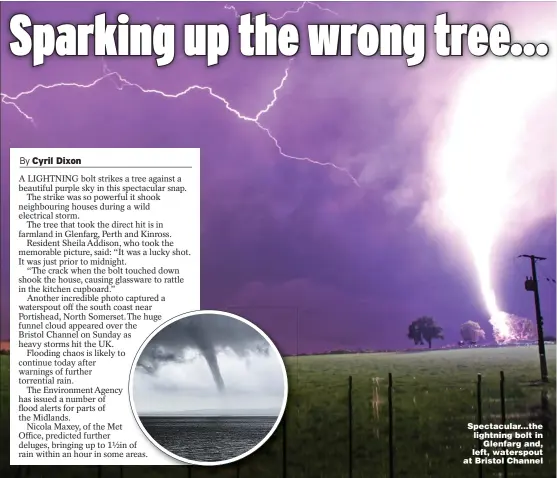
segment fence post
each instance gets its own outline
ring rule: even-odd
[[[483,424],[482,423],[482,377],[480,373],[478,373],[477,378],[477,420],[479,425]],[[478,466],[478,477],[481,478],[483,477],[483,468],[481,462]],[[478,452],[482,448],[481,441],[478,437]]]
[[[241,467],[240,462],[237,462],[236,473],[236,478],[240,478]]]
[[[188,478],[191,478],[192,476],[192,470],[193,466],[191,465],[187,465],[188,472],[187,473]]]
[[[102,478],[102,467],[103,466],[99,465],[97,467],[97,478]]]
[[[283,437],[282,470],[282,477],[285,478],[287,477],[287,424],[286,426],[287,419],[286,414],[284,414],[282,419],[283,423]]]
[[[388,377],[388,407],[389,429],[389,477],[394,478],[394,447],[393,424],[393,399],[392,401],[393,384],[392,373],[389,372]]]
[[[506,414],[505,391],[505,381],[504,372],[500,370],[500,394],[501,416],[501,423],[505,425],[506,419]],[[503,478],[508,478],[508,472],[506,460],[506,456],[503,461]]]
[[[348,378],[348,440],[348,452],[349,456],[348,463],[348,477],[352,478],[353,474],[353,420],[352,397],[353,379],[351,375]]]

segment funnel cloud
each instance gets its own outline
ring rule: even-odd
[[[232,351],[237,357],[246,357],[251,354],[268,355],[269,351],[269,344],[257,331],[248,325],[232,317],[216,314],[199,314],[178,320],[163,329],[153,337],[142,353],[137,363],[137,367],[150,374],[155,374],[161,365],[167,363],[185,363],[192,352],[199,354],[203,357],[209,369],[216,387],[222,393],[225,389],[225,383],[218,360],[218,353],[225,351]]]

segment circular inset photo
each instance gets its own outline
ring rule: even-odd
[[[276,347],[260,329],[245,319],[226,312],[216,311],[196,311],[176,317],[163,324],[150,335],[137,353],[130,377],[130,398],[133,412],[142,430],[157,447],[174,458],[190,464],[211,466],[227,464],[243,458],[260,448],[272,435],[280,423],[286,406],[288,391],[286,371],[282,358]]]

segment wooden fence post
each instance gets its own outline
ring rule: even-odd
[[[388,373],[388,408],[389,430],[389,477],[394,478],[394,444],[393,421],[393,380],[392,373]]]
[[[348,477],[352,478],[353,474],[353,408],[352,399],[353,379],[351,375],[348,378],[348,441],[348,455],[349,453],[348,461]]]
[[[482,377],[480,373],[478,373],[477,378],[477,420],[479,425],[483,424],[482,423]],[[478,466],[478,477],[483,478],[483,467],[481,463]],[[478,437],[478,452],[482,447],[482,441]]]
[[[287,423],[286,425],[287,419],[286,414],[284,414],[282,419],[283,423],[283,437],[282,470],[282,477],[285,478],[287,477]]]
[[[501,423],[505,425],[506,419],[506,414],[505,391],[505,381],[504,372],[500,370],[500,395],[501,417]],[[503,478],[507,478],[508,474],[506,458],[504,456],[503,465]]]

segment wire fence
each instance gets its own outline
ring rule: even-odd
[[[323,311],[293,307],[251,307],[233,306],[226,309],[256,323],[264,331],[278,322],[282,326],[272,334],[285,358],[289,379],[289,396],[287,409],[279,427],[267,443],[253,454],[233,464],[218,467],[178,466],[32,466],[10,467],[8,476],[20,478],[352,478],[533,478],[555,476],[555,386],[525,383],[530,372],[518,373],[512,368],[517,364],[531,370],[530,352],[525,349],[512,349],[520,354],[520,361],[502,349],[493,349],[482,355],[482,350],[437,355],[381,354],[376,355],[339,353],[327,355],[301,356],[300,350],[344,348],[338,330],[328,332],[322,325]],[[476,458],[483,458],[484,442],[469,429],[469,424],[537,423],[543,425],[543,465],[523,465],[503,463],[476,463]],[[486,361],[497,370],[509,363],[511,380],[507,380],[503,372],[497,375],[471,375],[470,370],[485,370]],[[281,350],[283,342],[290,350]],[[467,353],[464,361],[460,353]]]
[[[295,389],[279,428],[272,438],[254,454],[234,464],[218,467],[179,466],[161,467],[145,466],[17,467],[14,471],[17,478],[73,477],[108,478],[178,477],[183,478],[312,478],[316,477],[347,478],[423,478],[428,477],[504,478],[552,476],[555,470],[555,396],[546,388],[530,387],[525,393],[523,384],[508,384],[501,371],[498,381],[486,381],[478,374],[476,381],[455,386],[403,381],[397,384],[391,372],[385,377],[360,378],[349,376],[335,386],[320,385],[316,382],[307,384],[312,390],[312,401]],[[476,458],[484,458],[485,441],[469,429],[470,424],[512,424],[528,427],[529,422],[539,424],[543,429],[525,429],[520,433],[531,433],[531,437],[521,441],[540,442],[543,446],[543,465],[508,464],[505,459],[500,463],[476,463]]]

